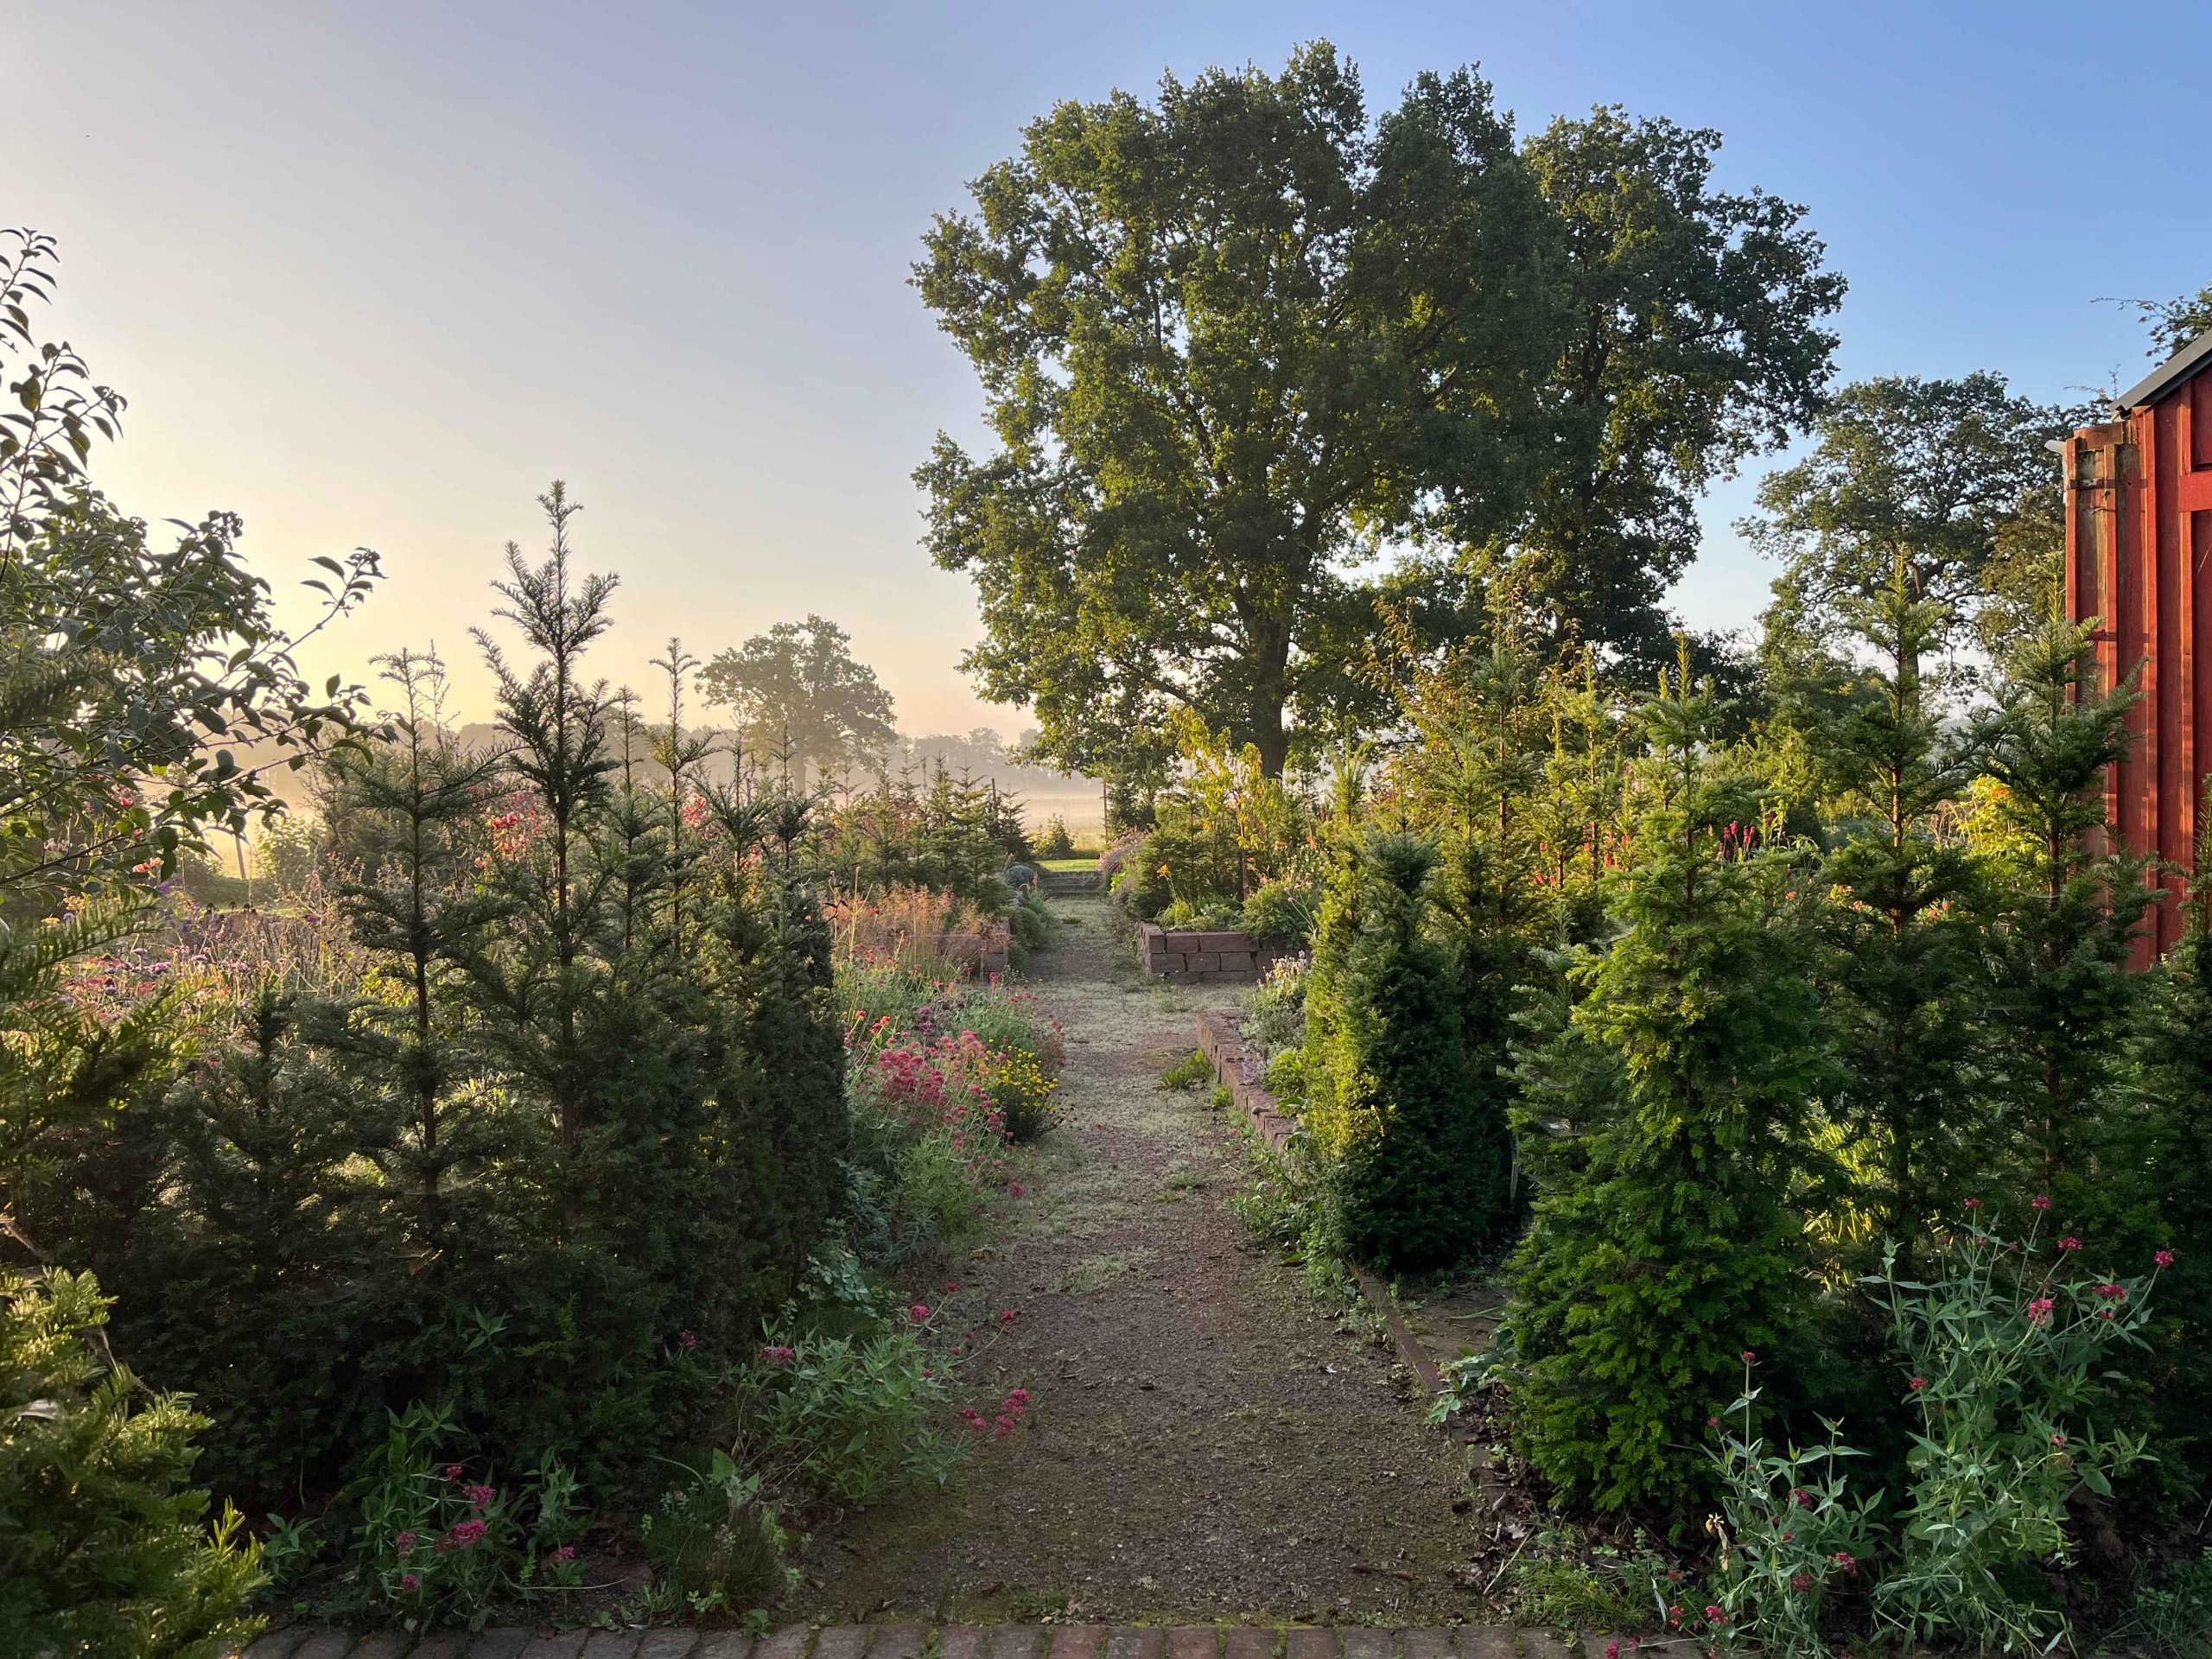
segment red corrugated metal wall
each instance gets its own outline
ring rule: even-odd
[[[2113,423],[2077,429],[2064,452],[2069,503],[2066,571],[2069,612],[2077,621],[2096,617],[2100,660],[2107,687],[2139,670],[2143,698],[2131,716],[2138,740],[2128,758],[2113,768],[2107,789],[2108,820],[2130,850],[2179,866],[2162,876],[2171,897],[2157,909],[2138,958],[2144,966],[2178,939],[2183,919],[2177,899],[2194,862],[2197,815],[2212,758],[2212,371],[2192,375]]]

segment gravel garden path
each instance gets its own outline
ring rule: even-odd
[[[1021,1157],[1022,1197],[1007,1198],[997,1232],[952,1270],[958,1289],[941,1298],[936,1318],[976,1336],[960,1393],[986,1408],[1014,1387],[1029,1390],[1029,1413],[1016,1433],[987,1442],[949,1491],[911,1497],[817,1531],[789,1616],[817,1623],[930,1625],[1046,1618],[1073,1624],[1281,1624],[1429,1626],[1473,1611],[1464,1578],[1477,1535],[1458,1447],[1424,1421],[1408,1376],[1249,1232],[1229,1203],[1248,1174],[1234,1127],[1201,1090],[1176,1094],[1160,1085],[1162,1069],[1192,1050],[1194,1014],[1234,1005],[1232,987],[1173,988],[1144,981],[1098,898],[1056,899],[1065,925],[1056,946],[1033,959],[1027,980],[1068,1032],[1065,1126]]]

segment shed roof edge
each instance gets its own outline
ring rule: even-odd
[[[2131,410],[2158,398],[2177,384],[2212,364],[2212,330],[2206,330],[2137,385],[2113,400],[2120,410]]]

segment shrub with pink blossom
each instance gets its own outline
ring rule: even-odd
[[[2082,1241],[2069,1236],[2051,1253],[2039,1241],[2044,1211],[2035,1211],[2037,1231],[2010,1242],[1981,1231],[1978,1222],[1938,1236],[1937,1262],[1927,1284],[1901,1280],[1893,1249],[1885,1253],[1882,1273],[1865,1281],[1890,1313],[1893,1338],[1910,1375],[1904,1402],[1913,1419],[1907,1501],[1900,1516],[1896,1560],[1875,1588],[1875,1611],[1884,1624],[1910,1640],[1967,1639],[1991,1645],[2047,1644],[2066,1632],[2063,1617],[2021,1598],[2011,1583],[2015,1567],[2070,1556],[2067,1503],[2080,1491],[2110,1498],[2113,1479],[2148,1456],[2144,1437],[2096,1428],[2110,1352],[2121,1346],[2140,1347],[2157,1265],[2137,1278],[2085,1269]]]
[[[933,1316],[918,1303],[874,1334],[858,1336],[771,1331],[760,1363],[734,1374],[733,1393],[734,1452],[742,1466],[762,1473],[768,1491],[794,1498],[861,1507],[904,1491],[944,1487],[967,1453],[963,1446],[937,1426],[948,1403],[944,1363],[933,1357],[926,1343]]]
[[[563,1465],[550,1459],[512,1491],[463,1463],[445,1462],[443,1450],[458,1434],[454,1420],[444,1412],[417,1404],[391,1418],[385,1443],[348,1492],[359,1516],[358,1554],[337,1610],[393,1619],[417,1635],[443,1623],[480,1628],[495,1607],[532,1599],[582,1581],[574,1545],[589,1520],[577,1507],[577,1484]]]

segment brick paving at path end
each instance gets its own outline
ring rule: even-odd
[[[1610,1644],[1604,1634],[1572,1635],[1488,1626],[1414,1628],[1271,1626],[930,1625],[883,1624],[787,1627],[761,1640],[734,1632],[674,1629],[574,1631],[549,1635],[517,1628],[491,1629],[477,1634],[441,1630],[418,1640],[391,1631],[358,1634],[324,1627],[293,1626],[264,1636],[246,1649],[242,1659],[1598,1659]],[[1649,1651],[1684,1644],[1644,1641]]]

